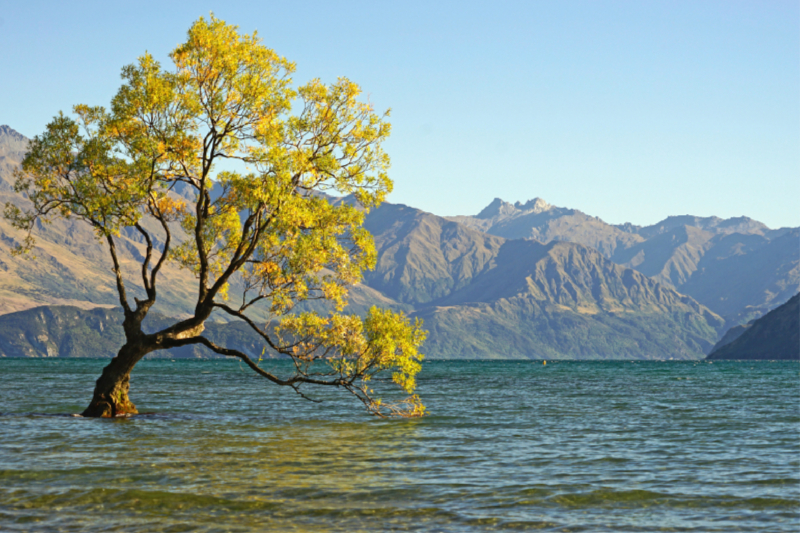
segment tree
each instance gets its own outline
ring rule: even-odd
[[[425,409],[413,393],[422,355],[417,350],[426,337],[419,321],[411,322],[404,314],[372,308],[365,317],[343,314],[349,287],[360,280],[363,269],[374,266],[376,254],[371,236],[362,226],[365,212],[381,203],[393,185],[386,173],[390,161],[380,146],[390,133],[388,114],[377,115],[370,104],[359,101],[360,87],[343,77],[328,86],[316,79],[294,90],[291,77],[295,65],[263,46],[256,34],[246,35],[213,16],[194,22],[185,41],[170,54],[175,69],[167,72],[149,53],[122,70],[123,83],[108,109],[76,105],[73,118],[60,113],[32,143],[16,176],[15,190],[29,197],[31,209],[7,204],[4,215],[29,235],[19,253],[32,249],[34,224],[57,217],[73,217],[89,223],[108,247],[124,317],[125,344],[102,372],[84,416],[105,417],[137,413],[129,398],[129,376],[136,363],[150,352],[196,343],[224,356],[237,357],[270,382],[299,391],[303,384],[339,387],[356,395],[373,414],[419,416]],[[148,335],[141,324],[157,300],[159,273],[166,261],[175,261],[198,278],[194,315]],[[246,353],[216,344],[202,335],[204,323],[215,310],[247,324],[263,338],[266,350],[292,358],[292,374],[282,377],[266,371]],[[129,300],[115,241],[125,228],[139,233],[146,244],[139,281],[146,298]],[[371,387],[388,380],[410,395],[398,403],[381,402]],[[333,307],[331,313],[297,312],[296,304],[311,299],[326,299]],[[227,296],[232,280],[244,288],[234,304]],[[331,202],[327,192],[353,196],[354,202]],[[261,308],[270,318],[259,321],[252,312]],[[391,373],[391,379],[371,379],[382,373]]]

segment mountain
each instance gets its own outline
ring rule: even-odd
[[[505,240],[479,232],[437,216],[400,204],[385,203],[367,215],[364,226],[373,234],[378,252],[378,260],[375,270],[365,273],[365,284],[398,301],[411,304],[423,304],[444,296],[468,284],[477,273],[481,272],[496,255]]]
[[[740,234],[718,235],[711,240],[711,245],[697,264],[697,269],[687,281],[680,285],[680,290],[700,301],[726,318],[730,324],[742,324],[759,317],[786,301],[800,290],[800,227],[779,234],[771,239],[762,235],[746,235]]]
[[[26,235],[0,216],[0,314],[46,305],[70,305],[86,308],[119,305],[111,261],[104,243],[100,242],[87,224],[76,220],[57,219],[48,224],[38,223],[36,229],[37,244],[31,256],[15,257],[11,253],[15,246],[23,242]],[[28,143],[26,138],[7,126],[0,126],[0,205],[8,202],[22,207],[30,204],[27,199],[13,191],[13,170],[19,167]],[[196,282],[191,274],[170,264],[163,271],[164,279],[159,288],[161,295],[157,310],[167,315],[182,315],[194,307],[190,297]],[[143,293],[137,291],[139,273],[137,260],[143,257],[146,246],[136,231],[127,231],[117,240],[122,268],[133,295],[142,297]]]
[[[723,219],[716,217],[674,216],[644,228],[630,224],[612,225],[576,210],[553,206],[538,197],[525,203],[512,204],[496,199],[477,215],[447,218],[490,234],[510,238],[534,239],[544,243],[556,241],[570,241],[594,248],[616,263],[636,270],[695,299],[726,319],[729,324],[741,324],[759,316],[784,302],[800,288],[800,228],[784,228],[773,230],[761,223],[746,217]]]
[[[11,177],[15,168],[17,168],[21,162],[27,149],[28,143],[28,139],[8,126],[4,125],[0,125],[0,192],[6,192],[11,191]]]
[[[718,234],[740,233],[745,234],[758,234],[763,235],[772,231],[764,224],[744,216],[725,219],[717,217],[700,217],[688,215],[681,216],[671,216],[651,226],[637,228],[636,233],[646,238],[683,227],[692,227]]]
[[[693,358],[709,348],[723,320],[692,300],[634,271],[614,264],[592,249],[572,243],[552,243],[545,245],[531,241],[513,240],[505,243],[491,267],[476,277],[471,284],[416,312],[423,318],[433,340],[427,348],[434,356],[456,351],[466,357],[590,358],[594,359]]]
[[[430,357],[495,358],[499,357],[532,358],[697,358],[709,350],[724,321],[697,302],[633,270],[618,266],[593,249],[573,243],[557,242],[546,245],[530,240],[508,240],[489,235],[454,222],[404,205],[384,204],[366,217],[365,226],[374,235],[379,258],[376,270],[367,274],[364,283],[398,301],[414,306],[413,316],[422,317],[430,333],[424,349]]]
[[[573,242],[597,249],[610,258],[619,247],[625,248],[644,240],[641,236],[608,224],[598,218],[587,215],[578,210],[553,206],[538,197],[523,203],[510,204],[496,197],[489,205],[476,216],[463,216],[447,217],[448,219],[481,231],[508,239],[534,239],[544,243],[555,241],[564,241]]]
[[[731,359],[738,360],[756,359],[760,360],[793,359],[800,359],[800,294],[796,294],[786,303],[774,309],[762,317],[754,321],[745,328],[741,328],[732,335],[726,335],[728,343],[725,338],[712,350],[706,359],[715,360]]]
[[[373,305],[401,310],[424,319],[430,335],[423,351],[433,358],[549,357],[553,358],[699,358],[709,351],[724,323],[718,315],[673,287],[698,275],[717,279],[720,268],[739,256],[756,257],[762,245],[774,243],[780,269],[786,262],[780,240],[783,236],[754,224],[695,221],[697,228],[671,220],[656,228],[616,227],[577,211],[553,206],[537,198],[524,204],[508,204],[497,199],[472,223],[439,217],[404,205],[384,204],[367,215],[364,226],[374,234],[378,255],[377,265],[351,293],[351,312],[362,313]],[[0,336],[8,344],[3,353],[74,355],[107,352],[118,343],[101,341],[116,331],[110,324],[118,305],[110,261],[104,247],[83,223],[62,219],[38,228],[34,260],[10,256],[10,250],[25,237],[0,219],[0,314],[15,320]],[[154,316],[177,317],[192,309],[196,280],[186,271],[171,266],[165,268]],[[0,201],[28,202],[11,190],[12,172],[21,159],[27,140],[8,127],[0,130],[0,157],[9,164],[0,171]],[[144,244],[134,232],[124,232],[119,238],[124,274],[132,286],[138,285],[137,259],[144,253]],[[208,327],[210,334],[223,336],[248,353],[260,353],[260,341],[233,325]],[[707,242],[740,233],[713,230],[720,227],[751,230],[752,243],[744,247],[725,241],[709,252]],[[787,272],[778,270],[761,285],[747,285],[750,292],[771,291],[777,299],[791,283],[771,283],[773,276],[783,281]],[[528,232],[526,241],[485,233],[501,227],[508,231],[535,226],[537,233]],[[724,296],[726,285],[704,282],[710,300]],[[658,262],[659,238],[668,242],[671,252]],[[631,249],[627,267],[610,258]],[[305,308],[325,310],[323,302],[310,302]],[[658,267],[674,259],[667,277]],[[67,335],[70,330],[82,331],[83,342]],[[634,269],[634,265],[655,272],[652,278]],[[765,271],[765,264],[751,263],[753,271]],[[198,356],[200,351],[190,349],[180,356]],[[83,319],[94,334],[75,322]],[[742,290],[745,303],[755,298]],[[742,305],[728,294],[736,309]],[[36,340],[43,336],[53,343]]]
[[[531,241],[507,241],[467,231],[462,237],[462,253],[457,255],[461,265],[479,263],[488,251],[493,255],[472,272],[470,283],[463,284],[465,268],[452,268],[452,262],[437,263],[425,271],[427,279],[448,281],[428,286],[438,288],[443,296],[430,301],[430,292],[413,292],[399,283],[395,291],[415,303],[400,304],[372,288],[372,297],[382,304],[399,305],[414,312],[410,316],[423,318],[430,335],[424,351],[431,358],[697,358],[710,347],[722,320],[695,302],[634,271],[614,264],[594,250],[568,242],[544,245]],[[0,316],[0,356],[50,356],[69,357],[113,355],[123,341],[120,310],[101,308],[86,310],[68,306],[45,306]],[[224,324],[209,322],[205,334],[215,341],[258,357],[263,346],[259,338],[241,323]],[[429,232],[432,227],[445,227],[445,233],[452,222],[403,206],[385,206],[389,210],[408,214],[419,223],[406,227],[405,235],[397,235],[400,223],[389,225],[381,236],[394,235],[395,240],[381,239],[389,248],[398,240],[416,243],[417,231]],[[183,357],[214,357],[201,347],[184,347],[154,356]],[[409,266],[418,265],[417,250],[410,250],[390,272],[418,272]],[[168,319],[157,313],[148,317],[145,330],[163,326]],[[489,240],[483,249],[468,238]],[[398,276],[402,279],[419,280],[420,276]],[[445,241],[444,252],[455,250]],[[430,253],[430,246],[420,253]]]

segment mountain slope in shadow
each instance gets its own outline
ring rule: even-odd
[[[715,360],[793,360],[800,359],[800,294],[797,294],[784,304],[773,310],[746,327],[739,326],[740,330],[730,342],[725,343],[725,338],[713,349],[706,359]]]

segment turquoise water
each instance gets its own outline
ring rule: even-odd
[[[144,360],[134,371],[131,398],[145,414],[128,419],[94,420],[57,415],[82,411],[104,360],[0,360],[0,531],[315,531],[704,531],[800,531],[800,366],[795,362],[552,362],[428,362],[418,387],[431,415],[417,420],[381,420],[368,416],[353,398],[325,391],[321,405],[302,400],[291,391],[274,387],[233,361]]]

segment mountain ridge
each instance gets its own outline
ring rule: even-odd
[[[746,323],[788,300],[800,287],[800,228],[769,229],[765,224],[744,216],[724,219],[718,217],[672,216],[650,226],[638,226],[631,224],[612,225],[574,209],[552,206],[539,197],[527,202],[512,204],[496,198],[477,215],[452,217],[448,219],[497,236],[530,239],[546,243],[556,241],[570,241],[594,248],[616,263],[634,269],[692,297],[722,316],[731,324]],[[758,291],[746,290],[747,298],[729,298],[729,288],[735,285],[757,287]],[[780,262],[778,269],[765,269],[762,258],[766,253]],[[538,210],[524,207],[531,205],[548,206]]]
[[[467,228],[453,221],[405,205],[384,204],[366,216],[365,227],[373,233],[379,258],[376,270],[366,275],[364,283],[414,307],[411,316],[423,318],[430,333],[426,351],[436,359],[456,352],[466,357],[485,358],[501,353],[509,357],[540,356],[550,358],[592,357],[599,358],[633,358],[644,347],[652,357],[698,358],[710,349],[724,321],[692,299],[633,270],[617,265],[595,250],[575,243],[555,242],[546,245],[530,240],[508,240]],[[548,320],[557,325],[558,335],[548,335]]]
[[[664,255],[673,260],[658,262],[635,226],[615,227],[610,234],[591,237],[593,231],[611,226],[580,211],[552,206],[540,198],[512,204],[496,199],[482,211],[482,225],[514,219],[521,229],[530,222],[542,223],[540,236],[552,237],[545,245],[535,239],[509,239],[481,231],[475,226],[399,204],[385,203],[365,215],[365,226],[374,236],[378,257],[375,270],[366,272],[362,283],[352,288],[349,312],[364,313],[372,305],[393,308],[424,319],[431,332],[425,351],[432,357],[557,357],[638,358],[700,358],[712,347],[725,322],[714,311],[671,286],[697,275],[715,277],[715,258],[723,262],[743,253],[749,258],[762,244],[776,240],[747,220],[733,224],[753,229],[751,246],[724,243],[705,248],[711,240],[735,234],[666,223],[653,235],[671,246]],[[10,256],[9,252],[23,237],[4,220],[0,220],[0,315],[43,305],[73,304],[86,308],[118,306],[110,263],[105,250],[87,227],[62,219],[40,228],[36,262]],[[155,314],[177,317],[191,309],[196,280],[187,272],[168,265]],[[1,201],[27,202],[10,189],[10,172],[17,168],[27,140],[6,130],[0,130],[0,154],[13,165],[0,168]],[[126,279],[137,285],[136,259],[141,257],[144,245],[135,233],[123,232],[118,239]],[[772,278],[755,292],[770,290],[778,297],[793,285],[773,286]],[[632,248],[629,265],[615,263],[609,256]],[[597,247],[567,241],[567,237],[593,239]],[[705,282],[713,301],[723,288]],[[326,311],[324,303],[312,303],[304,308]],[[650,278],[635,269],[633,263],[654,273]],[[793,271],[790,259],[788,271],[776,273],[784,278]],[[712,229],[721,225],[720,221],[703,222]]]

